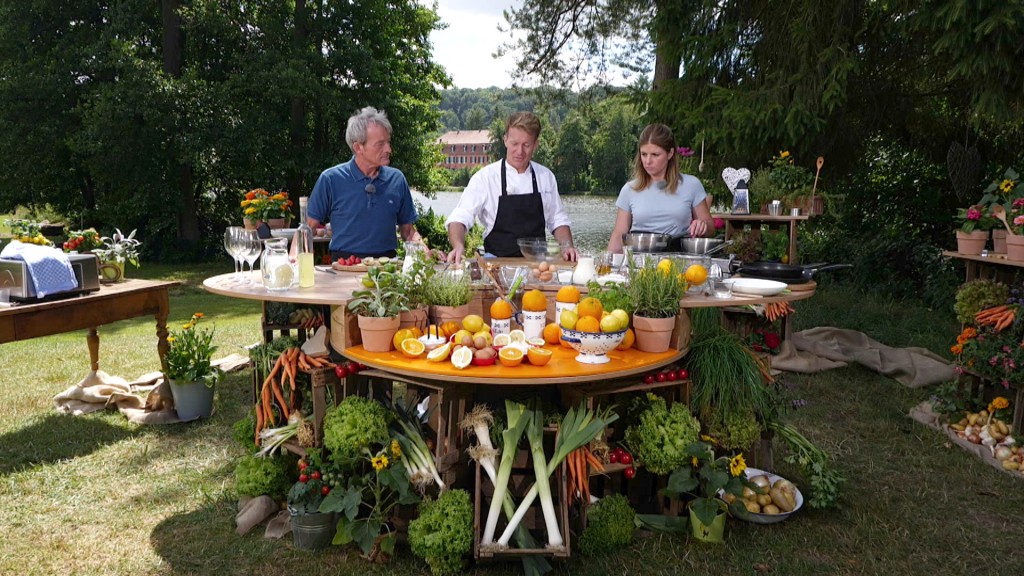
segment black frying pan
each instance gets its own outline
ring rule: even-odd
[[[837,264],[827,265],[822,263],[803,265],[794,265],[771,262],[754,262],[741,265],[736,271],[746,277],[774,280],[792,283],[802,283],[811,281],[815,273],[821,271],[851,268],[851,264]]]

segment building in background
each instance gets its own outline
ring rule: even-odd
[[[449,169],[457,169],[478,167],[483,166],[491,162],[490,152],[491,148],[489,130],[462,130],[445,132],[438,140],[443,146],[442,151],[445,156],[442,166]]]

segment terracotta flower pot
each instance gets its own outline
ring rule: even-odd
[[[399,328],[400,321],[398,316],[380,318],[376,317],[358,316],[358,323],[364,349],[369,352],[389,352],[392,347],[392,339]]]
[[[633,321],[633,327],[635,335],[635,345],[638,350],[651,353],[658,353],[667,351],[670,347],[671,337],[675,324],[675,317],[663,318],[649,318],[634,314]]]
[[[430,314],[433,318],[435,324],[440,325],[447,321],[453,321],[461,325],[462,319],[470,313],[470,308],[468,304],[458,306],[430,306]]]
[[[1004,229],[993,229],[992,232],[993,248],[992,253],[1004,254],[1007,253],[1007,244],[1006,239],[1009,233]]]
[[[429,323],[428,318],[428,307],[420,307],[415,309],[407,311],[402,311],[399,316],[400,320],[400,328],[407,328],[416,327],[422,330],[426,329]]]
[[[984,248],[988,238],[988,232],[980,230],[968,233],[958,230],[956,232],[958,252],[965,255],[980,255]]]
[[[1007,259],[1013,261],[1024,261],[1024,236],[1020,235],[1007,235],[1006,239]]]
[[[283,218],[272,218],[267,220],[268,226],[272,229],[282,229],[286,227],[286,220]]]
[[[259,225],[260,221],[248,218],[243,218],[243,225],[244,229],[249,230],[253,230],[257,229],[258,225]]]

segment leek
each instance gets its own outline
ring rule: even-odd
[[[548,547],[559,547],[564,545],[558,526],[550,493],[549,478],[550,472],[556,470],[570,453],[601,435],[606,427],[618,418],[616,414],[611,413],[606,417],[598,416],[581,403],[578,409],[570,409],[562,421],[555,443],[554,455],[545,465],[542,438],[534,430],[530,440],[537,477],[535,483],[526,494],[498,541],[498,546],[507,546],[509,540],[537,496],[541,495],[541,504],[548,532]],[[532,417],[542,423],[543,415],[538,407],[532,413]],[[542,476],[540,472],[542,467],[546,474]],[[538,461],[543,467],[537,466]]]
[[[506,493],[516,454],[516,449],[520,439],[530,422],[531,414],[524,405],[506,400],[507,428],[502,432],[503,444],[500,464],[494,483],[494,493],[490,504],[485,527],[481,541],[481,546],[489,546],[494,544],[494,537],[499,516]],[[507,538],[504,545],[507,545]]]

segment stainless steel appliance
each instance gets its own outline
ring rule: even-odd
[[[0,288],[10,288],[10,297],[11,301],[30,302],[71,297],[90,292],[100,290],[98,257],[91,254],[73,254],[67,254],[74,272],[77,286],[73,289],[51,294],[41,299],[37,297],[34,286],[29,280],[29,275],[24,261],[4,258],[0,258]]]

